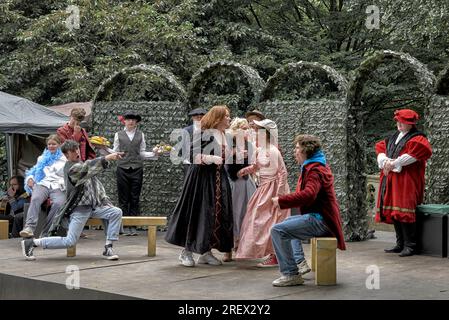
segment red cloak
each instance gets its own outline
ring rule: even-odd
[[[380,216],[381,186],[379,189],[379,193],[377,205],[376,220],[378,222],[393,223],[392,218],[400,222],[412,223],[416,222],[416,213],[415,215],[416,206],[422,203],[424,194],[425,174],[426,161],[430,158],[432,151],[429,141],[422,135],[413,137],[408,141],[400,152],[399,156],[406,153],[418,160],[410,165],[402,167],[401,173],[391,172],[386,176],[386,186],[382,208],[383,210],[383,217]],[[386,153],[387,140],[379,141],[375,146],[376,154]],[[380,186],[384,175],[383,170],[380,171]]]

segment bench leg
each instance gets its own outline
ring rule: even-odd
[[[8,239],[9,223],[9,221],[7,220],[0,220],[0,240],[7,239]]]
[[[315,272],[316,266],[316,238],[312,238],[311,241],[311,271]]]
[[[67,250],[67,257],[75,257],[76,255],[76,246],[70,246],[72,247],[68,247]]]
[[[156,255],[156,236],[157,226],[148,226],[148,256],[152,257]]]
[[[335,238],[316,238],[316,244],[315,285],[336,285],[336,249],[337,243]]]

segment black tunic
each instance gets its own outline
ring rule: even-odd
[[[167,233],[165,238],[167,242],[183,247],[188,250],[197,253],[202,254],[214,248],[222,252],[230,252],[233,247],[233,221],[231,191],[229,182],[223,165],[207,164],[194,164],[193,157],[193,145],[192,143],[191,162],[186,173],[181,194],[176,206],[169,221]],[[201,153],[205,154],[204,148],[211,150],[213,146],[217,146],[217,142],[213,137],[208,141],[201,141]],[[208,154],[213,154],[212,150]]]

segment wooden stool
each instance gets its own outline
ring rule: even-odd
[[[126,216],[122,218],[122,222],[123,226],[148,226],[147,245],[147,255],[151,257],[156,256],[156,236],[157,226],[165,226],[167,222],[167,218],[158,216]],[[95,226],[103,225],[102,219],[91,218],[87,221],[86,225],[97,225]],[[67,248],[67,257],[76,257],[76,245],[71,247]]]
[[[337,242],[336,238],[326,237],[321,238],[312,238],[311,245],[312,255],[311,264],[311,268],[315,273],[315,285],[336,285],[336,254]]]
[[[8,239],[9,229],[9,221],[7,220],[0,220],[0,240],[7,239]]]

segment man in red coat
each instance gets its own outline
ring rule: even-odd
[[[96,159],[96,154],[92,146],[89,141],[88,135],[85,129],[80,127],[80,123],[84,120],[86,113],[84,109],[80,108],[73,108],[71,111],[70,121],[63,126],[57,129],[57,133],[62,143],[66,140],[73,140],[79,143],[80,149],[80,154],[82,162],[83,162],[89,159]]]
[[[402,257],[413,255],[416,245],[416,216],[415,211],[418,204],[422,203],[424,194],[425,172],[426,162],[430,157],[432,153],[431,145],[423,133],[417,130],[415,126],[420,116],[414,111],[409,109],[395,110],[394,117],[398,131],[390,137],[377,143],[375,147],[376,151],[378,164],[380,169],[380,184],[377,208],[376,221],[394,224],[396,235],[396,245],[392,248],[384,250],[388,253],[398,253]]]
[[[338,249],[345,250],[345,243],[341,225],[340,212],[333,185],[334,179],[330,168],[326,163],[326,158],[321,149],[321,143],[318,137],[311,135],[298,135],[295,139],[295,160],[302,166],[295,193],[272,198],[273,203],[282,209],[289,208],[299,208],[301,214],[290,217],[280,223],[273,226],[271,230],[272,240],[282,276],[272,282],[273,286],[286,286],[299,285],[303,283],[302,275],[310,271],[304,256],[301,241],[315,237],[332,236],[337,238]]]

